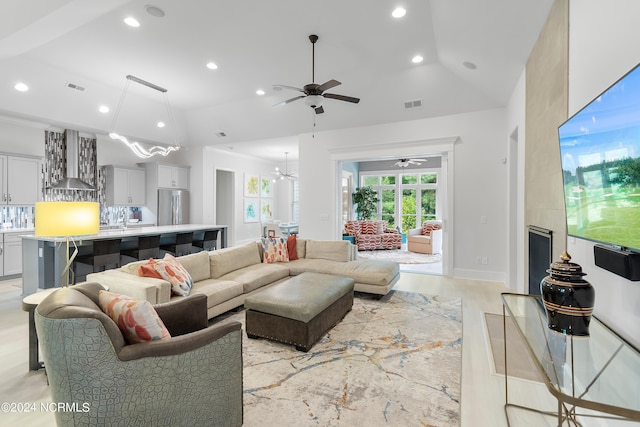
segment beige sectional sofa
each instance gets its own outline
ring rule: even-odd
[[[265,288],[304,272],[322,273],[353,278],[355,291],[384,295],[388,293],[399,278],[399,268],[397,263],[371,260],[358,260],[356,247],[347,241],[324,241],[297,239],[297,260],[277,263],[263,263],[261,242],[252,242],[247,244],[209,252],[205,251],[177,258],[193,279],[191,294],[203,294],[207,297],[208,317],[212,318],[231,309],[242,306],[246,297]],[[110,291],[146,300],[154,304],[163,303],[182,296],[171,296],[171,284],[163,279],[137,276],[138,267],[148,261],[137,261],[116,269],[87,275],[87,281],[100,283],[109,287]]]

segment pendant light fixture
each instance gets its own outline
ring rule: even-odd
[[[276,166],[274,174],[277,176],[273,180],[274,183],[278,179],[282,180],[284,179],[291,180],[295,180],[296,176],[292,173],[288,173],[288,152],[285,152],[285,170],[284,172]]]
[[[167,89],[154,84],[131,75],[126,75],[127,80],[116,110],[109,135],[112,139],[119,140],[124,143],[139,157],[145,159],[158,155],[166,156],[170,153],[180,149],[177,139],[177,131],[167,95]],[[158,91],[162,93],[163,98],[169,119],[174,132],[174,146],[153,146],[149,148],[144,148],[138,141],[130,141],[125,137],[115,132],[115,128],[120,112],[128,91],[130,81],[132,81]]]

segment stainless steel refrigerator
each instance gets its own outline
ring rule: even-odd
[[[189,223],[189,192],[185,190],[158,189],[158,200],[157,225],[167,225],[184,224]]]

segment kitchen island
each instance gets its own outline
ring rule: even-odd
[[[64,270],[66,263],[66,237],[43,237],[29,234],[22,236],[22,267],[23,297],[32,294],[39,290],[60,286],[61,274]],[[160,235],[160,244],[170,243],[178,233],[193,232],[194,239],[200,237],[208,230],[219,230],[219,248],[227,247],[227,225],[189,224],[181,225],[149,226],[102,230],[99,234],[78,237],[73,239],[78,248],[79,254],[91,254],[93,246],[93,241],[107,239],[122,238],[122,249],[137,245],[137,240],[139,236]]]

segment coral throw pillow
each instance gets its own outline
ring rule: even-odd
[[[188,272],[180,263],[176,258],[169,254],[165,254],[165,257],[161,260],[155,263],[155,269],[162,278],[170,283],[172,292],[176,295],[187,296],[189,295],[193,284],[192,278]]]
[[[297,250],[297,235],[295,234],[291,234],[293,235],[288,236],[286,246],[287,244],[287,248],[288,256],[289,261],[297,260],[298,259]]]
[[[137,271],[137,275],[143,277],[149,277],[153,278],[162,279],[162,277],[157,271],[155,267],[157,263],[153,258],[150,258],[147,263],[139,266]]]
[[[131,344],[157,340],[162,340],[171,338],[169,332],[153,307],[148,301],[134,299],[130,297],[101,290],[99,293],[99,304],[103,312],[116,322],[119,328],[127,341]]]
[[[264,263],[288,262],[289,260],[287,245],[287,240],[283,237],[276,237],[274,238],[262,238],[262,242],[264,255]]]

